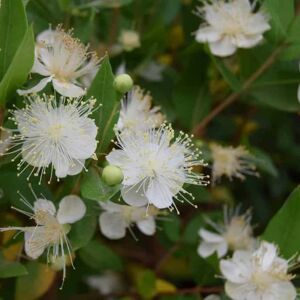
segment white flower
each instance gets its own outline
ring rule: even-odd
[[[213,161],[212,170],[212,182],[214,183],[224,175],[228,177],[231,181],[233,177],[243,180],[246,178],[246,175],[251,175],[258,176],[255,165],[252,161],[252,156],[243,146],[239,146],[235,148],[231,146],[227,147],[222,146],[217,144],[211,144],[210,147]]]
[[[84,79],[95,75],[98,69],[99,60],[96,55],[97,54],[88,51],[88,46],[84,46],[79,40],[73,37],[71,31],[67,32],[63,31],[60,26],[55,30],[47,30],[38,35],[35,50],[35,60],[31,72],[39,74],[45,77],[36,85],[30,89],[26,90],[17,90],[20,95],[40,92],[48,83],[52,82],[54,89],[63,96],[70,97],[79,97],[85,94],[87,86],[83,86]]]
[[[10,138],[12,134],[11,130],[9,130],[5,128],[0,128],[0,156],[5,154],[5,152],[9,149],[10,143]]]
[[[111,271],[107,271],[105,272],[99,276],[89,276],[87,279],[87,284],[92,288],[98,290],[98,292],[102,295],[108,295],[112,293],[116,293],[121,292],[124,288],[124,284],[122,280],[122,279],[118,273]]]
[[[103,235],[110,239],[119,239],[125,237],[127,227],[129,230],[134,223],[142,233],[149,236],[154,235],[156,230],[155,223],[155,217],[158,213],[158,210],[154,207],[149,207],[146,212],[146,207],[134,207],[126,205],[120,205],[109,201],[107,202],[100,202],[100,207],[104,210],[99,217],[99,221],[100,229]]]
[[[183,188],[183,184],[207,185],[208,183],[205,175],[193,172],[194,166],[204,166],[203,161],[199,159],[200,153],[192,151],[192,142],[187,134],[181,133],[176,137],[174,137],[174,132],[170,125],[162,124],[158,130],[154,129],[131,131],[116,132],[119,149],[113,151],[106,157],[110,164],[120,167],[124,175],[121,192],[123,198],[126,203],[135,206],[142,206],[151,204],[160,209],[169,207],[172,211],[174,207],[178,212],[174,200],[185,201],[189,202],[188,197],[195,199],[192,195]]]
[[[121,46],[125,51],[129,52],[141,46],[139,33],[133,30],[122,30],[119,38],[119,42]]]
[[[273,244],[266,242],[262,242],[259,248],[253,252],[239,250],[235,252],[232,258],[227,260],[221,260],[220,267],[222,274],[226,278],[225,291],[233,300],[288,300],[292,300],[296,299],[296,289],[290,281],[294,277],[288,274],[288,261],[278,256],[277,247]]]
[[[144,130],[153,127],[158,127],[162,124],[164,120],[164,116],[160,112],[160,107],[156,106],[151,109],[152,103],[152,98],[150,94],[143,91],[139,86],[135,86],[131,92],[129,92],[127,97],[122,100],[120,115],[116,128],[119,130],[131,129],[134,130]]]
[[[14,227],[0,228],[0,231],[18,230],[19,231],[24,232],[25,244],[25,253],[33,259],[38,259],[45,251],[47,254],[47,262],[50,263],[58,259],[62,259],[63,267],[63,279],[65,278],[66,268],[66,258],[65,254],[68,254],[72,264],[71,246],[66,234],[70,231],[70,225],[78,221],[83,218],[86,212],[86,207],[83,201],[76,195],[68,195],[61,200],[57,212],[53,202],[46,199],[41,199],[36,197],[36,201],[32,205],[22,196],[22,202],[33,212],[30,212],[15,208],[13,208],[34,220],[37,226],[29,227]]]
[[[268,22],[268,17],[262,12],[253,12],[254,10],[249,0],[231,0],[227,1],[223,0],[212,0],[205,2],[203,7],[198,8],[199,16],[204,19],[205,23],[201,25],[196,34],[196,40],[201,43],[205,43],[208,42],[211,52],[215,55],[223,57],[231,55],[239,48],[252,48],[262,41],[263,37],[263,33],[271,28]]]
[[[45,95],[41,96],[36,95],[31,97],[27,97],[27,103],[24,109],[18,109],[13,112],[13,119],[16,123],[19,134],[16,134],[11,137],[11,151],[6,154],[17,153],[13,160],[19,156],[23,156],[17,168],[22,172],[26,170],[29,165],[33,167],[28,178],[33,174],[37,176],[40,175],[40,181],[45,171],[51,164],[51,176],[54,168],[57,178],[78,174],[84,167],[85,160],[92,157],[96,149],[97,141],[96,142],[97,128],[94,121],[89,116],[95,103],[95,99],[91,99],[86,102],[76,99],[70,99],[62,97],[58,100],[53,96],[49,96]]]
[[[201,257],[205,258],[211,256],[215,251],[220,259],[222,257],[230,250],[236,250],[240,249],[245,250],[253,249],[255,244],[255,240],[253,237],[251,224],[250,226],[251,217],[249,213],[242,215],[238,215],[236,211],[235,213],[229,212],[225,207],[224,212],[224,225],[216,224],[209,220],[209,224],[218,232],[216,233],[212,232],[202,228],[199,230],[199,234],[202,239],[198,248],[198,253]]]

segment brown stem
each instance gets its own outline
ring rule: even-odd
[[[254,81],[256,81],[276,60],[278,56],[285,47],[287,45],[281,45],[274,50],[274,51],[264,63],[246,80],[241,88],[239,92],[235,92],[230,95],[210,112],[210,114],[205,117],[194,129],[193,132],[195,136],[201,136],[205,127],[220,113],[234,102],[239,99],[239,98],[246,90],[250,88]]]

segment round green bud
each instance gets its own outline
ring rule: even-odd
[[[108,165],[103,169],[102,178],[107,185],[112,186],[119,184],[123,181],[124,177],[123,173],[119,167],[112,165]]]
[[[125,93],[131,90],[133,86],[133,81],[131,77],[127,74],[121,74],[116,77],[114,81],[114,86],[117,91],[121,93]]]

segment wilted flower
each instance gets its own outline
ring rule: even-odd
[[[107,202],[100,202],[100,205],[103,210],[99,218],[100,229],[103,235],[110,239],[119,239],[125,237],[127,227],[130,231],[132,225],[135,224],[142,233],[149,236],[154,235],[156,230],[155,221],[155,217],[158,213],[158,210],[154,207],[149,207],[146,212],[146,207],[134,207],[126,205],[120,205],[109,201]]]
[[[226,293],[234,300],[258,300],[256,299],[265,300],[295,300],[297,295],[296,290],[290,280],[294,277],[288,273],[289,261],[279,257],[277,247],[273,244],[266,242],[262,242],[259,248],[253,252],[239,250],[234,253],[232,259],[222,260],[221,259],[220,266],[222,274],[226,280],[225,289]]]
[[[178,200],[182,202],[186,201],[190,203],[189,199],[195,199],[191,194],[183,188],[183,184],[208,185],[207,176],[192,171],[195,166],[201,166],[205,165],[203,160],[199,159],[201,153],[198,151],[192,151],[193,143],[187,134],[181,132],[176,138],[174,131],[169,125],[162,124],[157,131],[154,129],[130,131],[116,132],[118,143],[120,149],[112,151],[107,157],[109,163],[120,167],[124,175],[121,192],[123,198],[126,203],[135,206],[142,206],[151,204],[160,209],[169,207],[172,211],[174,207],[178,212],[174,199]]]
[[[198,8],[199,15],[205,22],[198,30],[196,33],[196,40],[199,42],[204,43],[208,42],[211,52],[215,55],[224,57],[231,55],[239,48],[251,48],[257,45],[263,38],[263,33],[271,28],[268,22],[268,17],[262,12],[255,12],[249,0],[231,0],[227,1],[223,0],[214,0],[210,1],[205,1],[204,6]]]
[[[255,239],[253,238],[252,229],[251,224],[250,226],[251,217],[249,212],[243,215],[238,215],[236,211],[235,213],[230,212],[225,207],[224,212],[224,224],[216,224],[212,221],[208,221],[210,225],[214,228],[217,233],[213,232],[207,230],[202,228],[199,230],[199,234],[202,239],[198,248],[198,253],[201,257],[205,258],[211,256],[215,251],[219,258],[224,256],[229,250],[240,250],[238,249],[247,250],[252,249],[255,245]]]
[[[68,97],[79,97],[85,94],[85,88],[80,81],[83,78],[95,76],[98,68],[99,60],[94,52],[88,52],[88,46],[83,45],[80,40],[73,37],[71,31],[66,32],[58,26],[56,30],[47,30],[38,35],[37,40],[37,44],[35,50],[35,61],[31,73],[37,73],[45,77],[35,86],[27,90],[17,90],[20,95],[40,92],[48,83],[52,82],[54,89],[62,95]]]
[[[32,206],[22,195],[22,202],[32,211],[30,212],[15,208],[14,209],[34,220],[37,226],[29,227],[12,227],[0,228],[0,231],[16,230],[24,233],[25,243],[25,253],[33,259],[38,259],[45,251],[47,254],[47,262],[50,263],[58,259],[62,259],[63,269],[63,279],[65,278],[66,270],[66,258],[65,254],[68,254],[72,264],[71,246],[69,241],[67,235],[71,228],[69,224],[73,224],[83,218],[86,212],[86,207],[83,201],[76,195],[71,195],[64,197],[60,202],[57,212],[54,203],[44,198],[42,199],[35,197],[36,199]]]
[[[45,174],[46,168],[52,164],[51,175],[54,168],[57,177],[59,178],[80,173],[84,166],[85,160],[92,157],[96,149],[97,141],[96,142],[97,128],[93,119],[89,118],[96,100],[92,99],[85,102],[79,99],[71,99],[62,97],[58,100],[53,96],[49,96],[45,95],[41,96],[36,95],[31,97],[27,97],[27,102],[25,108],[13,110],[13,119],[16,123],[19,134],[16,134],[11,137],[11,151],[7,153],[17,153],[13,160],[20,156],[23,156],[17,168],[22,172],[26,170],[29,165],[33,167],[28,178],[33,174],[36,176]]]
[[[139,130],[143,130],[154,127],[158,127],[162,124],[164,120],[164,116],[160,112],[160,107],[156,106],[151,109],[152,103],[152,98],[150,94],[143,91],[139,86],[135,86],[132,91],[128,95],[128,97],[123,99],[121,108],[120,115],[117,125],[117,129],[122,131],[126,129]]]
[[[213,161],[212,170],[212,182],[214,183],[224,175],[230,179],[230,181],[234,177],[244,180],[247,175],[252,175],[257,176],[256,168],[252,161],[252,156],[243,146],[239,146],[235,148],[231,146],[226,147],[216,144],[211,144],[210,147]]]
[[[119,42],[123,50],[129,52],[141,46],[139,33],[137,31],[131,30],[122,30],[119,38]]]

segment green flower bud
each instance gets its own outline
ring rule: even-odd
[[[71,225],[69,224],[65,224],[61,225],[63,226],[64,233],[67,234],[69,233],[71,229]]]
[[[127,74],[121,74],[116,77],[114,81],[114,86],[117,91],[121,93],[125,93],[129,91],[130,91],[133,86],[133,81],[131,77]]]
[[[124,177],[123,173],[119,167],[112,165],[108,165],[103,169],[102,178],[107,185],[112,186],[119,184],[123,181]]]

